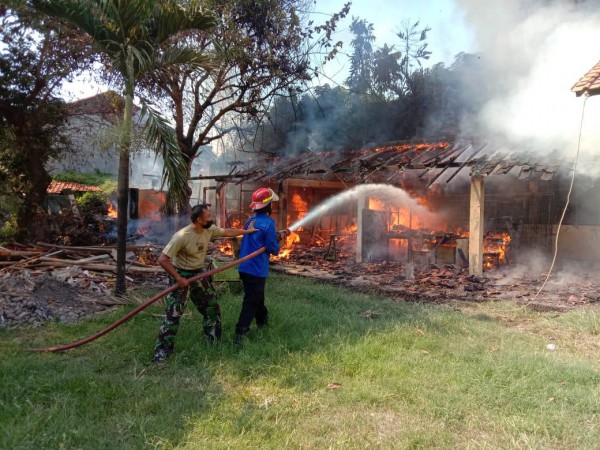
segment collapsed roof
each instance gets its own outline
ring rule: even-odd
[[[541,164],[523,152],[501,146],[495,146],[485,141],[458,140],[454,142],[416,143],[394,143],[380,147],[365,150],[346,152],[325,152],[319,153],[308,150],[303,153],[270,160],[251,168],[245,169],[236,164],[228,175],[217,177],[205,177],[240,183],[244,182],[279,181],[289,178],[309,177],[333,175],[341,181],[352,184],[379,181],[389,182],[406,170],[421,170],[421,177],[429,174],[428,188],[444,174],[448,175],[445,182],[449,182],[463,169],[468,166],[471,176],[499,174],[507,174],[516,167],[519,171],[517,175],[519,179],[539,179],[547,181],[553,178],[559,167],[558,161],[552,164]]]

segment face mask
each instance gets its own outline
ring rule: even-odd
[[[203,225],[204,230],[205,229],[209,229],[212,226],[214,225],[214,221],[210,220],[211,221],[207,221],[207,223]]]

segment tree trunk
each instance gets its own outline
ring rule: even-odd
[[[127,85],[125,95],[125,104],[122,135],[120,144],[117,193],[117,208],[118,212],[117,221],[117,264],[115,294],[117,296],[123,296],[126,292],[126,246],[128,214],[129,184],[129,155],[131,143],[131,136],[133,105],[133,87]]]
[[[183,152],[183,156],[186,162],[187,171],[186,175],[188,182],[188,186],[186,198],[186,204],[181,207],[179,212],[182,214],[188,215],[190,210],[191,198],[193,192],[191,186],[189,186],[191,175],[192,166],[194,158],[190,156],[188,152]]]
[[[29,240],[31,235],[30,229],[36,210],[42,207],[46,195],[46,191],[51,179],[46,170],[42,159],[37,155],[33,155],[25,151],[26,156],[25,158],[29,175],[29,188],[25,193],[22,203],[17,214],[17,224],[18,232],[16,237],[18,241],[24,242]]]

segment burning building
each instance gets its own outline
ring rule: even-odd
[[[547,163],[541,163],[534,158],[523,156],[524,152],[475,140],[459,140],[451,142],[417,143],[395,143],[376,148],[346,153],[317,153],[308,151],[304,155],[271,161],[249,170],[232,170],[230,174],[211,178],[218,182],[215,187],[204,192],[213,194],[218,216],[226,226],[235,226],[249,216],[250,193],[259,186],[268,186],[277,191],[281,199],[275,207],[273,217],[280,229],[289,227],[325,201],[340,193],[355,190],[356,194],[300,227],[292,237],[294,246],[317,245],[334,249],[340,239],[354,240],[355,257],[358,262],[389,260],[412,262],[416,264],[454,264],[468,268],[475,275],[486,269],[513,263],[529,249],[551,250],[566,196],[566,170],[561,172],[559,157],[546,154]],[[597,241],[589,232],[600,224],[600,217],[584,217],[576,211],[584,211],[584,203],[574,202],[567,215],[565,225],[589,237],[587,257],[592,257]],[[356,189],[371,184],[395,186],[388,188]],[[564,239],[559,245],[575,247],[576,243],[565,243]],[[574,235],[571,231],[564,236],[572,239]]]

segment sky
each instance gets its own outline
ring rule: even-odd
[[[375,48],[381,47],[385,44],[394,45],[399,43],[399,38],[395,35],[401,28],[402,23],[406,21],[412,24],[419,20],[421,27],[427,26],[432,29],[428,34],[428,50],[432,52],[430,59],[424,66],[442,62],[448,65],[452,63],[455,55],[461,52],[476,52],[477,48],[473,30],[467,22],[465,10],[453,0],[355,0],[351,6],[349,15],[341,22],[334,39],[344,41],[343,54],[335,62],[325,66],[325,74],[337,82],[342,83],[347,76],[348,66],[348,59],[345,55],[351,52],[349,45],[352,38],[349,29],[353,17],[364,19],[373,24],[376,40],[374,44]],[[339,11],[344,4],[344,0],[316,0],[315,11],[315,19],[317,23],[331,13]]]

